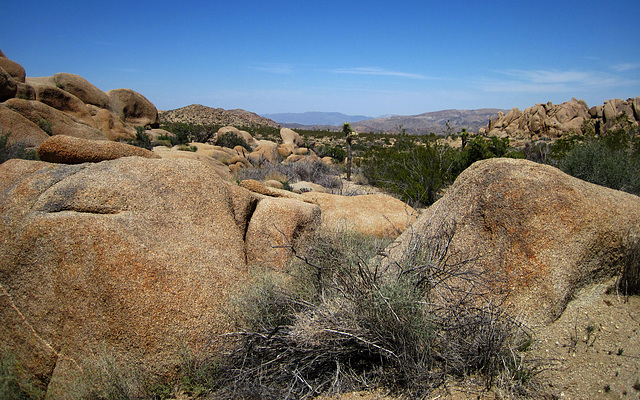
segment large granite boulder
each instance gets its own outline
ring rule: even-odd
[[[0,341],[16,355],[22,370],[47,391],[48,398],[87,398],[83,389],[83,372],[95,367],[96,356],[104,355],[127,361],[131,367],[144,366],[146,375],[158,382],[173,377],[182,362],[181,355],[187,350],[196,357],[210,347],[212,338],[234,330],[234,317],[226,312],[231,296],[245,280],[247,260],[261,251],[252,232],[273,230],[292,234],[285,241],[292,244],[310,226],[307,219],[295,220],[297,204],[284,203],[278,215],[270,214],[273,204],[281,199],[262,199],[243,189],[225,182],[210,168],[199,162],[187,160],[155,160],[137,157],[127,157],[109,161],[71,165],[54,164],[38,161],[10,160],[0,165],[0,287]],[[264,200],[266,213],[260,212]],[[312,215],[320,210],[309,210]]]
[[[83,78],[77,75],[68,73],[59,73],[52,75],[57,87],[74,95],[86,104],[91,104],[106,109],[109,107],[109,98],[104,92]]]
[[[0,134],[4,135],[8,135],[7,145],[19,144],[28,147],[37,147],[50,136],[46,133],[35,123],[3,104],[0,104]]]
[[[375,194],[352,196],[343,196],[313,191],[309,191],[301,195],[312,200],[318,204],[322,211],[322,225],[329,229],[338,230],[347,229],[364,235],[385,238],[395,238],[407,229],[418,217],[418,212],[402,201],[387,195]]]
[[[24,83],[26,76],[25,70],[22,65],[6,57],[0,56],[0,67],[4,70],[17,82]]]
[[[640,232],[640,197],[592,184],[572,177],[551,166],[516,159],[490,159],[475,163],[461,174],[443,197],[424,212],[411,228],[401,235],[390,249],[391,260],[397,259],[417,240],[433,240],[442,236],[443,229],[455,228],[455,234],[447,246],[449,261],[475,260],[474,264],[492,283],[494,290],[507,294],[510,301],[527,322],[535,324],[546,324],[560,316],[568,302],[577,291],[586,285],[621,274],[626,247]]]
[[[10,74],[0,67],[0,102],[15,97],[18,89],[16,81],[12,78]]]
[[[158,112],[155,106],[141,94],[130,89],[115,89],[106,92],[109,99],[110,109],[122,120],[127,123],[137,126],[149,126],[153,128],[158,128]]]
[[[90,111],[84,103],[78,98],[72,94],[55,86],[43,85],[35,85],[36,100],[75,118],[90,126],[94,124]]]
[[[106,135],[91,124],[87,124],[87,118],[79,119],[71,114],[59,110],[40,101],[27,100],[12,98],[3,103],[13,111],[28,119],[50,135],[64,135],[95,140],[103,140],[108,139]],[[94,122],[89,113],[89,121]]]
[[[53,163],[76,164],[87,162],[97,162],[132,156],[138,156],[148,158],[162,158],[150,150],[120,142],[91,140],[71,137],[72,136],[58,135],[49,138],[42,143],[38,149],[38,155],[40,160]]]

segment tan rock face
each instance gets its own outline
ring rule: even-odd
[[[138,126],[150,126],[153,128],[158,128],[158,112],[155,106],[147,99],[142,95],[130,89],[116,89],[111,90],[106,93],[109,99],[110,109],[121,119],[125,122]]]
[[[24,83],[26,76],[25,69],[20,64],[5,57],[0,57],[0,68],[4,69],[16,82]]]
[[[304,145],[304,142],[301,136],[296,132],[291,129],[287,128],[281,128],[280,133],[282,140],[282,144],[288,144],[296,146],[294,147],[299,147]]]
[[[31,148],[39,145],[50,136],[37,126],[38,125],[3,104],[0,104],[0,119],[1,135],[10,134],[8,140],[8,145],[21,144]]]
[[[55,82],[58,87],[74,95],[86,104],[91,104],[102,108],[107,109],[109,105],[109,98],[104,92],[83,78],[77,75],[68,73],[58,73],[53,76]]]
[[[552,167],[523,160],[503,159],[492,159],[475,163],[461,174],[444,197],[430,207],[409,230],[397,239],[403,245],[391,250],[392,257],[396,257],[410,241],[412,234],[428,238],[435,237],[444,226],[455,226],[455,235],[449,247],[449,254],[464,258],[478,258],[477,264],[490,276],[497,279],[495,287],[509,293],[510,300],[529,323],[547,323],[559,317],[568,301],[574,293],[589,282],[605,279],[621,272],[619,265],[628,236],[640,233],[640,197],[602,187],[576,179]]]
[[[43,85],[35,86],[36,98],[38,101],[67,114],[82,121],[88,125],[92,126],[93,122],[90,111],[80,99],[68,92],[54,86]]]
[[[0,67],[0,102],[11,98],[15,96],[17,92],[17,84],[10,74]]]
[[[49,138],[42,143],[38,149],[38,156],[43,161],[54,163],[75,164],[87,162],[97,162],[132,156],[138,156],[148,158],[159,158],[161,157],[149,150],[124,143],[108,141],[97,141],[78,138],[62,135],[58,135]]]
[[[294,245],[299,241],[304,239],[309,234],[320,224],[321,210],[317,205],[311,204],[288,198],[277,198],[267,197],[260,200],[256,207],[248,226],[246,235],[247,247],[247,263],[251,265],[271,266],[276,268],[283,267],[290,259],[293,254],[289,246]]]
[[[384,238],[395,238],[407,229],[418,217],[417,211],[403,202],[390,196],[377,194],[354,196],[343,196],[317,192],[307,192],[302,195],[312,200],[318,204],[322,210],[323,226],[332,229],[348,229],[362,234]]]
[[[95,140],[104,140],[108,137],[102,132],[92,125],[88,125],[84,120],[77,119],[72,115],[65,113],[39,101],[31,101],[14,98],[6,101],[4,104],[12,110],[18,113],[31,121],[35,124],[49,130],[51,135],[64,135]],[[92,123],[95,120],[91,119]]]
[[[105,351],[133,360],[133,365],[143,364],[150,376],[170,377],[180,363],[180,349],[189,348],[197,356],[217,335],[234,330],[234,319],[225,313],[229,297],[245,279],[247,260],[270,263],[282,262],[286,254],[272,247],[279,239],[291,244],[312,229],[320,211],[317,206],[290,199],[261,198],[242,188],[225,183],[207,166],[191,160],[154,160],[137,157],[128,157],[93,164],[65,165],[12,159],[0,165],[0,238],[0,341],[14,349],[24,370],[38,380],[51,398],[70,398],[68,390],[76,385],[83,375],[79,369],[96,354]]]

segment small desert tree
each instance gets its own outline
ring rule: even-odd
[[[346,141],[347,153],[346,164],[346,168],[347,180],[349,181],[351,180],[352,160],[352,156],[351,147],[353,139],[354,133],[355,133],[348,122],[343,123],[343,132],[345,136]]]

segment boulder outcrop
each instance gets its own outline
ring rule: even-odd
[[[49,135],[64,135],[95,140],[103,140],[107,139],[105,134],[92,125],[87,124],[86,118],[83,120],[77,118],[70,113],[66,113],[39,101],[27,100],[15,98],[3,102],[7,107],[25,117],[38,126],[41,130]]]
[[[136,361],[131,365],[144,365],[148,374],[160,380],[173,374],[180,363],[180,349],[188,349],[195,355],[211,343],[211,338],[234,329],[234,319],[225,313],[229,297],[245,279],[247,259],[259,260],[261,250],[271,238],[293,243],[307,231],[313,229],[319,210],[316,206],[290,199],[261,198],[242,188],[228,184],[202,163],[188,160],[156,160],[137,157],[128,157],[109,161],[71,165],[54,164],[38,161],[10,160],[0,165],[0,238],[0,336],[3,343],[12,348],[25,372],[37,380],[50,398],[84,398],[82,394],[70,390],[81,387],[82,369],[87,370],[96,355],[105,354]]]
[[[444,196],[421,215],[417,222],[396,241],[401,245],[391,248],[391,259],[398,258],[415,237],[431,240],[441,234],[444,228],[450,227],[456,229],[447,252],[454,259],[477,259],[476,263],[494,282],[495,288],[507,293],[510,300],[530,323],[547,323],[560,316],[571,296],[583,286],[621,273],[621,263],[628,240],[640,233],[640,197],[588,183],[565,174],[556,168],[524,160],[506,159],[490,159],[475,163],[461,174]]]
[[[479,133],[499,137],[509,137],[522,140],[553,139],[568,134],[585,134],[585,128],[597,134],[603,133],[610,129],[615,128],[619,118],[625,114],[631,124],[637,126],[640,121],[640,96],[624,101],[620,99],[608,100],[602,105],[589,108],[585,101],[576,99],[556,105],[549,102],[545,104],[537,104],[522,111],[517,108],[510,110],[506,115],[500,111],[496,118],[492,118],[486,128],[480,130]]]
[[[154,152],[146,149],[120,142],[89,140],[63,135],[57,135],[49,138],[42,143],[38,149],[38,155],[40,160],[53,163],[76,164],[87,162],[97,162],[132,156],[138,156],[148,158],[162,158]]]
[[[121,119],[126,122],[136,126],[149,126],[152,128],[158,128],[158,112],[155,106],[141,94],[130,89],[115,89],[106,92],[109,99],[110,109]]]
[[[19,113],[0,103],[0,134],[9,135],[7,143],[9,145],[21,144],[27,147],[36,147],[49,137],[39,126]]]
[[[108,109],[109,105],[109,99],[106,93],[96,87],[85,79],[77,75],[68,73],[59,73],[52,75],[57,87],[74,95],[86,104],[91,104],[104,109]]]

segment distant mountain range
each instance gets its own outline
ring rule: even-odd
[[[470,110],[445,110],[425,113],[416,115],[404,116],[398,115],[385,118],[370,119],[351,124],[356,131],[365,132],[371,131],[376,132],[399,133],[404,130],[410,134],[446,133],[448,129],[455,133],[465,129],[470,132],[476,132],[481,128],[485,128],[492,117],[495,118],[499,112],[505,112],[508,110],[489,108],[484,109]]]
[[[482,128],[486,128],[491,118],[496,118],[499,112],[506,112],[507,110],[496,109],[460,110],[446,110],[407,116],[397,115],[374,119],[361,115],[348,115],[336,112],[318,112],[267,114],[262,116],[245,110],[226,110],[219,108],[213,108],[195,104],[178,109],[159,112],[160,122],[180,122],[209,125],[231,125],[244,127],[253,126],[260,126],[283,127],[314,130],[340,130],[343,122],[350,122],[355,131],[364,132],[374,132],[399,133],[403,130],[410,134],[427,134],[432,132],[438,134],[449,131],[456,132],[465,129],[470,132],[477,132]]]
[[[362,115],[348,115],[337,112],[306,112],[302,113],[287,113],[265,114],[263,116],[275,121],[283,126],[291,124],[302,125],[317,125],[340,126],[345,122],[351,123],[374,118]]]
[[[302,113],[268,114],[264,116],[277,122],[284,127],[317,130],[339,130],[344,122],[350,122],[355,131],[366,132],[377,132],[398,133],[404,131],[410,134],[444,133],[448,130],[455,132],[465,129],[470,132],[476,132],[481,128],[486,128],[490,118],[497,116],[498,112],[506,112],[507,110],[487,108],[474,110],[445,110],[406,116],[396,115],[373,118],[360,115],[347,115],[339,113],[308,112]]]

